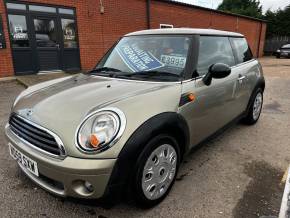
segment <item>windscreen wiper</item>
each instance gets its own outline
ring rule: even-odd
[[[127,77],[142,76],[148,77],[157,76],[163,76],[161,77],[165,76],[174,77],[180,78],[180,75],[168,72],[162,71],[152,70],[150,71],[142,71],[131,73],[125,74],[121,74],[121,76],[129,76]]]
[[[168,72],[162,71],[153,70],[149,71],[141,71],[129,73],[128,72],[124,72],[118,69],[106,67],[102,67],[104,68],[97,68],[90,71],[89,73],[96,73],[96,75],[106,76],[113,77],[136,77],[145,78],[160,77],[164,78],[168,77],[173,78],[171,77],[180,78],[180,75]]]
[[[115,77],[117,73],[122,73],[122,71],[118,69],[109,67],[102,67],[100,68],[96,68],[88,72],[88,74],[93,74],[101,76],[111,77]]]
[[[99,68],[96,68],[88,72],[91,73],[106,72],[123,72],[120,70],[115,68],[107,67],[103,67]]]

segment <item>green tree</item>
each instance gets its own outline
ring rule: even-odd
[[[279,10],[273,12],[273,11],[268,10],[265,14],[263,18],[264,19],[267,21],[267,37],[280,36],[290,36],[290,5],[283,10],[279,9]]]
[[[262,7],[259,0],[223,0],[223,2],[219,5],[218,10],[234,13],[247,16],[258,18],[262,18],[263,16],[262,11]]]

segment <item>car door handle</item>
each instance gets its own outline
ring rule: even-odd
[[[244,76],[240,75],[238,79],[238,81],[242,81],[247,78],[245,77],[247,76]]]

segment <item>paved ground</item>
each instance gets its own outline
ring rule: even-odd
[[[290,60],[278,60],[267,58],[262,60],[265,72],[267,85],[264,109],[260,121],[256,126],[250,127],[239,125],[233,127],[214,140],[193,151],[182,166],[176,183],[172,191],[166,200],[155,208],[148,210],[137,209],[129,203],[122,203],[110,209],[106,209],[96,205],[94,201],[86,202],[81,201],[63,200],[55,197],[38,188],[23,175],[15,163],[8,155],[7,142],[2,131],[0,133],[0,217],[106,217],[190,217],[197,218],[201,217],[208,218],[224,217],[245,218],[259,217],[265,215],[278,215],[284,184],[280,183],[290,161],[289,131],[290,125]],[[0,83],[0,129],[3,129],[7,119],[11,105],[15,97],[23,88],[19,83],[15,82]]]

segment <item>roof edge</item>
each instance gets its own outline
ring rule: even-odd
[[[240,33],[232,32],[228,31],[224,31],[215,29],[209,29],[191,28],[168,28],[164,29],[150,29],[132,32],[125,35],[126,36],[130,36],[149,35],[159,35],[174,34],[176,35],[181,34],[200,35],[209,35],[220,36],[239,37],[244,37],[244,35]]]
[[[252,17],[244,15],[228,12],[212,9],[200,6],[190,4],[181,2],[177,2],[176,0],[153,0],[156,1],[163,2],[165,3],[178,5],[187,7],[199,9],[214,12],[220,14],[233,16],[238,17],[244,18],[246,19],[253,20],[261,22],[267,23],[267,21],[262,19]]]

